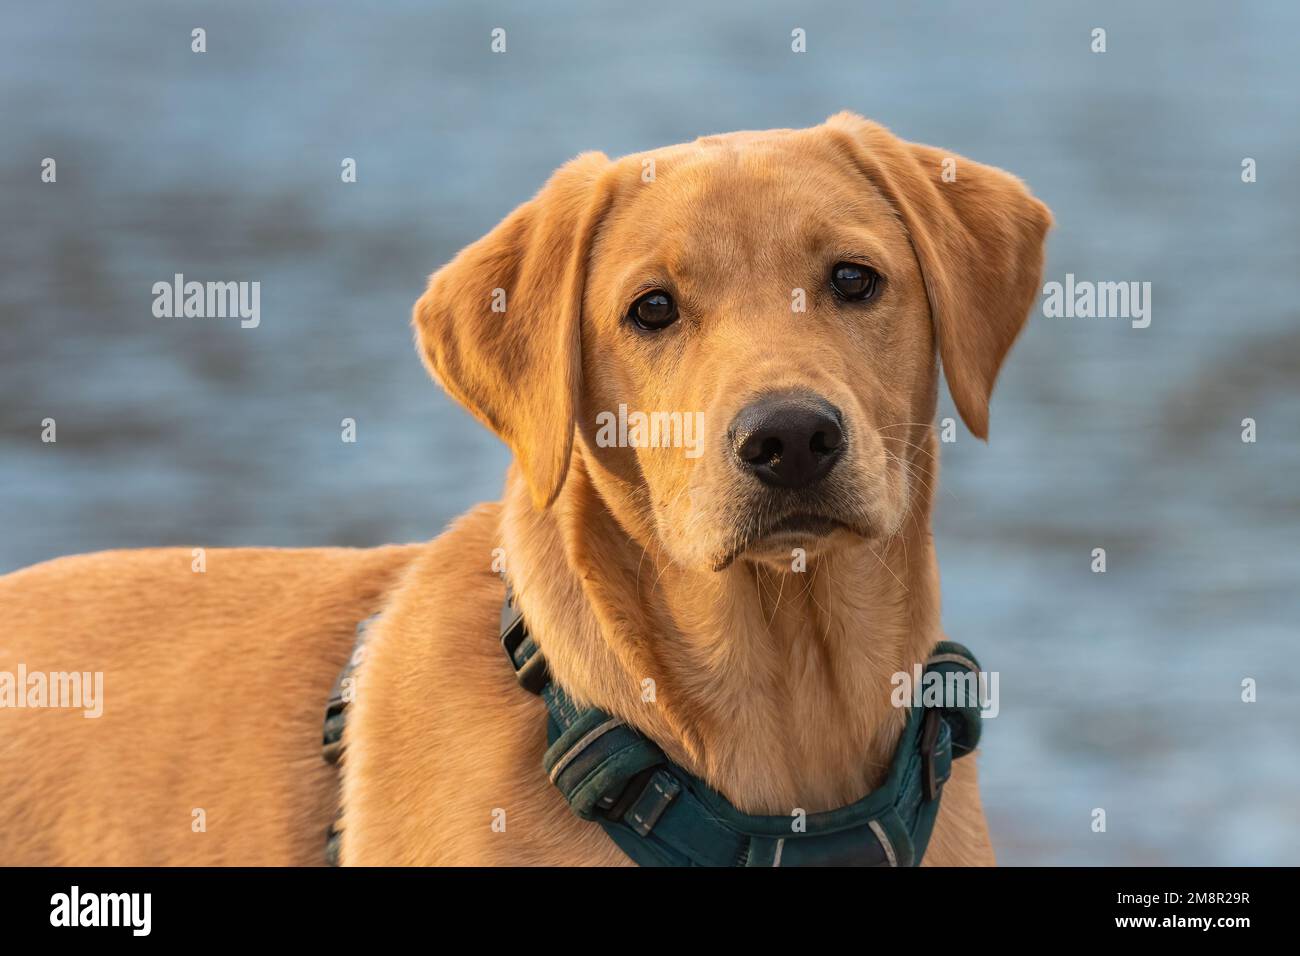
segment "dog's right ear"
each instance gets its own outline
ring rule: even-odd
[[[413,323],[421,356],[436,380],[511,447],[527,481],[536,507],[546,508],[560,492],[569,466],[581,380],[581,313],[588,258],[596,228],[608,200],[609,182],[600,175],[611,163],[602,153],[585,153],[559,169],[533,199],[520,206],[487,235],[460,252],[450,263],[434,274],[414,309]]]

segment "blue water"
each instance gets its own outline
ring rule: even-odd
[[[1003,863],[1284,864],[1300,855],[1300,706],[1293,655],[1300,615],[1300,321],[1300,107],[1300,6],[1288,3],[897,4],[619,3],[478,4],[457,11],[426,3],[46,3],[7,11],[0,53],[0,572],[72,551],[165,544],[365,545],[428,538],[468,505],[500,493],[506,450],[431,385],[412,350],[407,318],[427,274],[533,192],[554,167],[585,148],[618,154],[732,129],[810,125],[843,108],[1021,175],[1055,211],[1047,278],[1152,282],[1153,324],[1034,317],[999,383],[987,448],[963,433],[945,451],[936,527],[948,631],[1001,673],[1002,714],[987,726],[982,792]],[[262,325],[154,319],[151,286],[174,275],[262,282]],[[507,29],[508,53],[489,53],[491,28]],[[358,159],[358,183],[340,183],[342,157]],[[1107,29],[1108,53],[1089,52],[1092,28]],[[189,52],[193,27],[207,29],[208,53]],[[792,28],[808,31],[808,53],[790,53]],[[342,418],[357,419],[358,443],[339,441]],[[57,184],[39,182],[45,156],[57,158]],[[1258,183],[1241,183],[1242,158],[1258,161]],[[1258,702],[1241,703],[1241,680],[1258,680]],[[1243,417],[1258,421],[1257,443],[1239,440]],[[57,419],[58,443],[39,441],[45,417]],[[1089,571],[1095,547],[1107,549],[1107,573]],[[1107,832],[1091,832],[1093,808],[1106,809]]]

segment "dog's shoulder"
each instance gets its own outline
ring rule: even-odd
[[[519,688],[499,640],[499,621],[504,592],[500,562],[510,560],[503,550],[500,505],[481,505],[456,521],[414,561],[377,622],[367,644],[347,727],[343,777],[342,862],[354,865],[505,863],[513,865],[561,861],[616,861],[618,855],[598,828],[579,825],[541,770],[547,716],[541,699]]]

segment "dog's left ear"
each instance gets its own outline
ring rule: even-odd
[[[923,276],[949,390],[966,425],[975,436],[987,439],[989,399],[1000,367],[1025,322],[1041,285],[1045,236],[1052,223],[1050,211],[1017,178],[1005,172],[932,147],[904,142],[881,126],[848,112],[831,117],[825,125],[857,166],[892,204],[908,230]]]
[[[431,277],[427,290],[415,305],[413,321],[421,354],[434,379],[512,448],[537,508],[549,507],[563,486],[571,456],[581,376],[580,328],[587,264],[592,240],[609,191],[600,174],[611,164],[602,153],[586,153],[560,168],[536,195]]]

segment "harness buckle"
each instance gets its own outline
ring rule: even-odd
[[[502,613],[503,623],[500,641],[520,686],[530,693],[539,696],[550,679],[549,670],[544,656],[534,644],[531,652],[521,664],[516,656],[520,646],[530,637],[522,614],[513,601],[504,607]],[[513,615],[507,620],[507,614]]]
[[[664,772],[663,764],[656,764],[645,768],[629,779],[618,795],[607,795],[596,803],[596,813],[612,823],[624,823],[632,828],[640,837],[647,837],[669,805],[678,795],[682,786],[671,774]]]

